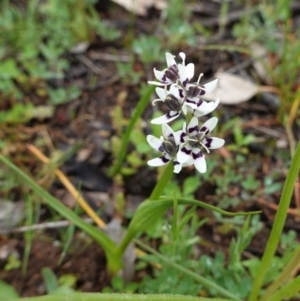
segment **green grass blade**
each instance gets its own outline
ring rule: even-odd
[[[289,299],[294,296],[298,293],[300,292],[300,275],[285,285],[280,289],[274,293],[271,297],[266,300],[271,301],[291,300]]]
[[[102,293],[104,294],[98,293],[73,293],[75,294],[57,295],[53,295],[34,297],[29,297],[21,299],[13,299],[9,301],[13,301],[65,301],[124,301],[231,301],[231,299],[213,298],[206,298],[190,296],[160,294],[162,295],[154,294],[126,294]]]
[[[250,301],[255,301],[258,297],[266,274],[270,266],[278,245],[284,225],[286,218],[288,209],[290,205],[290,202],[296,180],[299,173],[300,165],[300,144],[299,142],[297,148],[293,158],[291,164],[283,189],[279,204],[278,209],[276,213],[273,226],[258,270],[256,278],[255,277],[249,300]]]
[[[142,203],[138,208],[132,220],[131,221],[127,232],[118,248],[117,253],[122,254],[130,242],[137,234],[151,227],[164,213],[167,209],[173,206],[174,202],[173,198],[166,198],[162,200],[148,200]],[[232,213],[221,209],[212,205],[207,204],[207,203],[191,199],[178,198],[178,205],[189,205],[196,206],[204,208],[215,211],[222,214],[232,216],[247,215],[251,215],[255,214],[260,213],[260,211],[250,212],[244,212]]]
[[[116,246],[114,242],[103,232],[99,230],[91,225],[84,222],[81,218],[68,208],[59,201],[38,185],[27,175],[11,162],[7,159],[4,156],[0,155],[0,161],[4,163],[8,167],[16,173],[23,181],[53,209],[67,219],[72,222],[78,227],[92,237],[103,249],[106,255],[108,262],[108,268],[111,273],[116,273],[122,266],[121,262],[121,258],[115,256],[115,252]]]
[[[293,256],[286,266],[284,268],[277,278],[271,283],[264,293],[260,300],[263,301],[267,301],[273,295],[275,291],[292,278],[293,273],[300,261],[300,245],[296,250]]]
[[[155,200],[159,199],[166,185],[167,185],[173,174],[173,168],[174,170],[173,162],[170,162],[170,163],[166,165],[164,170],[159,180],[153,190],[149,198],[151,200]]]
[[[130,136],[135,124],[140,116],[141,116],[149,102],[149,100],[155,89],[155,86],[149,86],[144,93],[142,97],[139,101],[137,106],[132,116],[124,134],[122,141],[122,143],[119,155],[116,162],[112,168],[109,172],[109,175],[113,177],[114,176],[119,173],[119,172],[121,168],[127,152],[127,148],[130,140]]]

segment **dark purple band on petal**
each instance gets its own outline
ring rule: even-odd
[[[198,153],[193,152],[192,155],[193,159],[195,160],[200,158],[203,157],[203,153],[201,151]]]
[[[201,86],[199,93],[200,96],[205,95],[206,91],[205,92],[205,87],[203,86]]]
[[[209,149],[211,146],[213,139],[211,138],[207,138],[205,139],[206,141],[205,146]]]
[[[210,131],[206,126],[202,126],[200,130],[200,132],[204,132],[206,136]]]
[[[182,150],[181,151],[186,154],[189,155],[191,154],[192,150],[190,150],[185,147],[184,147],[180,149]]]
[[[159,158],[161,158],[161,159],[164,163],[168,163],[170,160],[164,156],[163,156]]]
[[[167,82],[167,77],[165,73],[164,74],[161,80],[161,81],[165,83]]]
[[[188,135],[184,132],[182,132],[180,136],[180,142],[182,143],[186,142],[186,139],[185,139],[187,136]]]
[[[188,78],[182,82],[183,86],[185,87],[189,82]]]
[[[203,101],[201,98],[197,104],[197,107],[200,107],[202,105]]]
[[[196,104],[196,102],[187,98],[186,101],[187,103]]]
[[[196,126],[189,128],[188,129],[189,134],[190,134],[195,131],[196,132],[198,132],[198,127],[196,124]]]
[[[179,96],[182,98],[184,98],[184,93],[183,89],[179,89]]]

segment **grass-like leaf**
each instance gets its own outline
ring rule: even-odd
[[[114,242],[103,232],[89,224],[85,222],[76,214],[64,205],[58,200],[38,185],[33,180],[10,161],[4,157],[5,156],[0,155],[0,161],[2,162],[19,176],[22,181],[23,181],[38,195],[53,209],[67,219],[72,222],[78,227],[92,237],[103,249],[105,253],[106,257],[108,261],[108,269],[110,273],[115,273],[122,267],[121,258],[115,255],[116,246]]]

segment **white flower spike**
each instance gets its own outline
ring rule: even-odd
[[[184,166],[189,166],[194,165],[200,173],[206,173],[207,167],[205,157],[203,150],[209,153],[211,149],[216,149],[222,147],[225,141],[222,139],[214,137],[208,137],[208,135],[215,127],[218,121],[216,117],[210,118],[200,128],[198,118],[208,114],[215,110],[219,103],[219,98],[215,101],[207,102],[202,99],[202,96],[213,91],[217,85],[218,81],[217,79],[200,86],[200,80],[203,74],[199,76],[197,82],[192,83],[191,80],[194,75],[194,64],[185,65],[186,55],[182,51],[178,54],[182,58],[182,63],[177,64],[172,54],[166,53],[167,68],[161,71],[154,69],[154,72],[157,82],[151,81],[147,83],[162,86],[155,89],[158,98],[153,101],[153,105],[157,102],[161,101],[168,107],[169,111],[164,115],[152,120],[151,123],[156,124],[162,124],[163,136],[159,139],[151,135],[147,135],[147,140],[151,147],[162,153],[162,156],[148,161],[149,166],[160,166],[173,161],[175,173],[179,173]],[[182,131],[174,132],[167,124],[181,115],[184,116],[186,120],[190,120],[189,124],[184,123]]]

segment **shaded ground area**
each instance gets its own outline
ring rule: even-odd
[[[59,262],[62,251],[61,247],[55,245],[55,241],[50,237],[44,237],[44,239],[35,238],[32,243],[28,266],[26,273],[22,276],[20,269],[14,270],[7,272],[1,272],[1,279],[13,285],[22,296],[33,296],[46,294],[45,285],[42,276],[42,269],[48,267],[55,273],[58,278],[63,275],[72,274],[77,279],[76,284],[77,289],[84,292],[99,292],[110,283],[105,267],[105,259],[103,254],[98,245],[87,241],[85,243],[83,238],[79,239],[74,238],[72,245],[72,250],[67,254],[62,263],[58,266],[57,263]],[[21,255],[24,251],[24,243],[20,240],[12,240],[8,243],[14,246],[14,251],[20,251]]]

